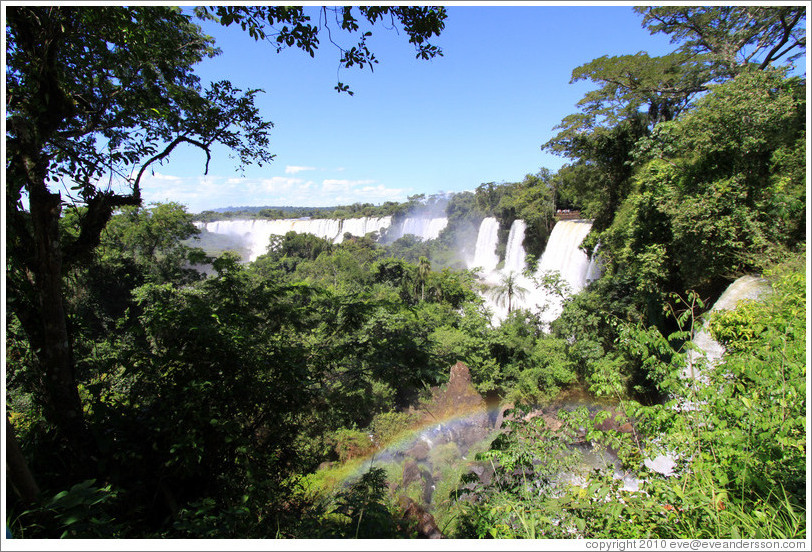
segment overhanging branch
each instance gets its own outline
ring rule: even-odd
[[[133,184],[133,196],[140,200],[140,182],[143,175],[150,165],[165,158],[181,143],[188,143],[198,147],[204,151],[207,157],[204,174],[208,173],[209,164],[211,159],[210,144],[205,144],[197,140],[183,136],[179,136],[172,141],[163,151],[153,156],[143,164]]]

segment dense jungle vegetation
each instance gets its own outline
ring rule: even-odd
[[[674,38],[673,54],[602,57],[573,70],[573,78],[596,84],[543,147],[571,160],[558,173],[543,169],[517,183],[487,183],[443,203],[449,226],[437,240],[421,243],[407,236],[387,246],[363,236],[337,245],[308,234],[273,237],[267,254],[245,265],[234,252],[211,258],[193,244],[198,216],[173,203],[141,206],[139,176],[183,142],[207,151],[216,142],[233,148],[240,163],[269,162],[266,122],[253,106],[254,91],[237,91],[227,81],[202,90],[192,66],[215,49],[189,15],[164,6],[94,7],[17,6],[8,8],[6,343],[7,523],[15,537],[200,538],[410,538],[422,533],[389,490],[385,472],[373,469],[337,489],[320,484],[318,467],[364,456],[375,448],[368,435],[385,445],[413,427],[413,412],[448,381],[450,365],[465,362],[476,390],[516,409],[508,429],[476,456],[495,471],[491,481],[479,480],[461,464],[455,484],[444,487],[436,518],[446,538],[806,538],[806,77],[790,65],[805,53],[805,9],[798,7],[638,7],[645,28]],[[539,258],[561,206],[578,209],[595,223],[584,247],[604,259],[604,275],[569,300],[549,333],[542,331],[538,313],[518,308],[500,325],[491,324],[475,275],[459,264],[457,243],[487,216],[528,222],[526,249]],[[197,13],[263,37],[275,23],[286,25],[280,44],[315,52],[317,30],[298,7],[209,7]],[[764,299],[708,318],[710,331],[728,349],[722,363],[713,368],[688,355],[704,314],[728,284],[744,273],[763,275],[772,288]],[[333,8],[351,37],[361,23],[398,22],[424,59],[439,53],[428,41],[445,26],[443,8]],[[576,439],[616,453],[623,472],[638,479],[639,491],[626,491],[612,469],[592,471],[577,485],[557,477],[571,468]],[[520,414],[576,388],[613,407],[562,412],[555,428]],[[130,176],[126,194],[95,185],[111,171]],[[643,463],[661,453],[674,456],[674,476],[666,477]],[[48,185],[73,182],[76,202],[68,202]],[[358,214],[389,213],[397,206],[361,206]],[[681,376],[688,362],[698,364],[701,379]],[[364,57],[341,59],[345,66],[371,61]],[[209,277],[194,269],[211,264]]]

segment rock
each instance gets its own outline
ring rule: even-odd
[[[431,414],[438,420],[455,414],[481,410],[483,414],[482,422],[487,423],[487,412],[485,400],[473,387],[469,368],[463,362],[457,362],[451,369],[449,381],[444,391],[434,391],[432,403],[429,407]]]
[[[405,455],[415,460],[420,461],[426,460],[430,449],[427,443],[423,441],[419,441],[409,449],[405,451]]]
[[[493,428],[497,429],[501,428],[503,423],[505,420],[505,411],[513,407],[512,403],[509,405],[503,406],[498,409],[493,425]]]
[[[542,418],[545,424],[549,430],[555,432],[559,430],[563,427],[563,422],[561,421],[555,416],[551,414],[543,414]]]
[[[541,417],[547,429],[554,432],[557,431],[563,427],[563,422],[559,420],[555,414],[546,412],[543,410],[534,410],[524,416],[522,420],[528,421],[538,417]]]
[[[432,499],[435,488],[434,480],[431,473],[424,469],[421,469],[421,474],[423,481],[423,503],[427,505],[431,504]]]
[[[402,495],[399,499],[399,504],[403,512],[403,516],[410,522],[415,524],[419,538],[440,539],[445,538],[436,523],[432,515],[411,499]]]
[[[613,407],[606,409],[610,412],[610,416],[600,423],[595,426],[595,429],[602,431],[616,431],[620,433],[634,433],[635,431],[634,426],[628,421],[626,421],[621,424],[617,418],[623,419],[625,416],[620,417],[623,414]]]
[[[402,487],[405,488],[411,483],[420,479],[420,471],[416,461],[413,459],[407,459],[403,464]]]

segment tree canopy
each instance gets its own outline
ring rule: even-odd
[[[203,33],[190,12],[165,6],[104,7],[12,6],[7,10],[7,194],[10,310],[18,317],[35,348],[47,390],[49,416],[79,456],[90,454],[92,448],[75,383],[69,331],[63,307],[63,277],[66,270],[88,261],[115,209],[141,205],[141,179],[157,163],[165,162],[180,145],[196,146],[205,158],[202,169],[207,170],[213,144],[221,144],[230,149],[238,165],[271,162],[274,154],[267,149],[271,124],[253,104],[259,90],[239,90],[226,80],[203,86],[194,70],[195,63],[217,54],[213,39]],[[327,13],[340,17],[340,30],[351,35],[361,33],[353,8],[324,8],[320,12],[326,19],[314,28],[301,7],[246,7],[197,9],[197,17],[206,15],[225,25],[238,23],[255,38],[275,38],[280,46],[296,46],[313,54],[318,47],[320,29],[331,35]],[[362,7],[357,9],[371,24],[387,16],[402,24],[419,57],[430,58],[441,51],[426,41],[443,29],[445,12],[442,8]],[[374,54],[363,45],[368,31],[364,32],[359,46],[342,51],[341,63],[347,67],[375,63]],[[60,216],[65,204],[82,206],[70,232],[60,232]],[[269,29],[280,22],[284,25],[277,34]]]
[[[643,25],[653,33],[666,33],[678,45],[673,53],[653,58],[643,51],[630,55],[600,57],[573,70],[572,81],[588,80],[598,85],[577,103],[580,111],[565,117],[557,127],[559,133],[540,147],[570,160],[562,172],[561,196],[581,201],[587,215],[596,219],[596,229],[604,229],[630,190],[628,183],[633,162],[631,154],[637,141],[650,133],[656,124],[672,120],[691,106],[694,101],[708,92],[712,84],[723,82],[744,71],[785,68],[805,53],[804,10],[798,7],[762,6],[700,7],[641,7],[634,8],[643,15]]]

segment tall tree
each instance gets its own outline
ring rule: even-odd
[[[421,302],[425,300],[425,285],[431,272],[431,263],[427,257],[421,256],[419,259],[417,270],[417,279],[420,284],[421,288]]]
[[[193,15],[176,8],[160,6],[107,7],[21,6],[7,8],[7,181],[8,306],[26,330],[46,389],[46,416],[80,457],[92,449],[76,387],[70,337],[63,305],[63,274],[72,266],[86,261],[98,244],[103,229],[117,207],[141,205],[141,180],[154,164],[166,160],[179,145],[196,146],[206,158],[206,170],[214,143],[229,147],[240,165],[271,162],[273,156],[267,149],[271,123],[260,116],[253,102],[258,90],[238,90],[225,80],[203,88],[192,66],[217,52],[212,41],[193,21]],[[326,21],[313,30],[299,7],[212,8],[221,24],[239,23],[255,38],[273,37],[280,46],[296,46],[312,54],[318,47],[318,31],[326,26]],[[433,8],[362,8],[358,9],[372,23],[388,15],[400,21],[421,57],[428,58],[441,52],[425,40],[443,29],[445,11]],[[374,63],[374,55],[362,45],[368,34],[361,35],[361,47],[347,49],[340,62],[346,67]],[[66,202],[84,206],[73,232],[60,233],[60,216]],[[335,8],[336,24],[350,35],[360,30],[351,8]],[[274,34],[266,25],[297,21]]]
[[[643,24],[653,34],[662,32],[671,35],[673,43],[682,43],[677,51],[686,55],[710,60],[714,78],[731,78],[747,67],[756,67],[762,70],[776,65],[780,60],[790,64],[804,54],[806,43],[805,6],[750,6],[658,6],[636,7],[634,11],[643,14]]]
[[[252,103],[256,91],[243,92],[222,81],[203,91],[191,65],[214,53],[212,42],[180,10],[160,7],[96,8],[17,6],[7,10],[8,56],[7,182],[8,250],[12,268],[9,279],[9,304],[25,328],[37,357],[48,395],[47,416],[78,453],[90,445],[82,418],[82,409],[76,389],[70,343],[63,305],[62,275],[67,268],[86,259],[99,241],[100,233],[116,208],[141,203],[141,179],[151,165],[164,159],[180,144],[192,144],[208,155],[214,142],[232,147],[243,162],[271,160],[266,148],[270,123],[260,118]],[[86,206],[74,237],[59,236],[59,219],[65,200],[54,184],[63,186],[68,198]]]
[[[557,127],[560,132],[540,148],[574,160],[562,173],[562,194],[582,204],[587,215],[595,218],[595,230],[605,229],[629,191],[634,160],[634,149],[639,139],[647,137],[656,124],[671,121],[691,107],[693,101],[708,91],[711,84],[725,81],[748,69],[766,69],[794,61],[805,52],[805,10],[800,7],[727,6],[703,7],[669,7],[635,7],[643,17],[643,25],[653,33],[663,32],[672,36],[672,42],[679,44],[675,51],[665,56],[651,57],[644,52],[614,57],[603,56],[573,70],[571,82],[589,80],[598,85],[578,102],[579,112],[565,117]]]

